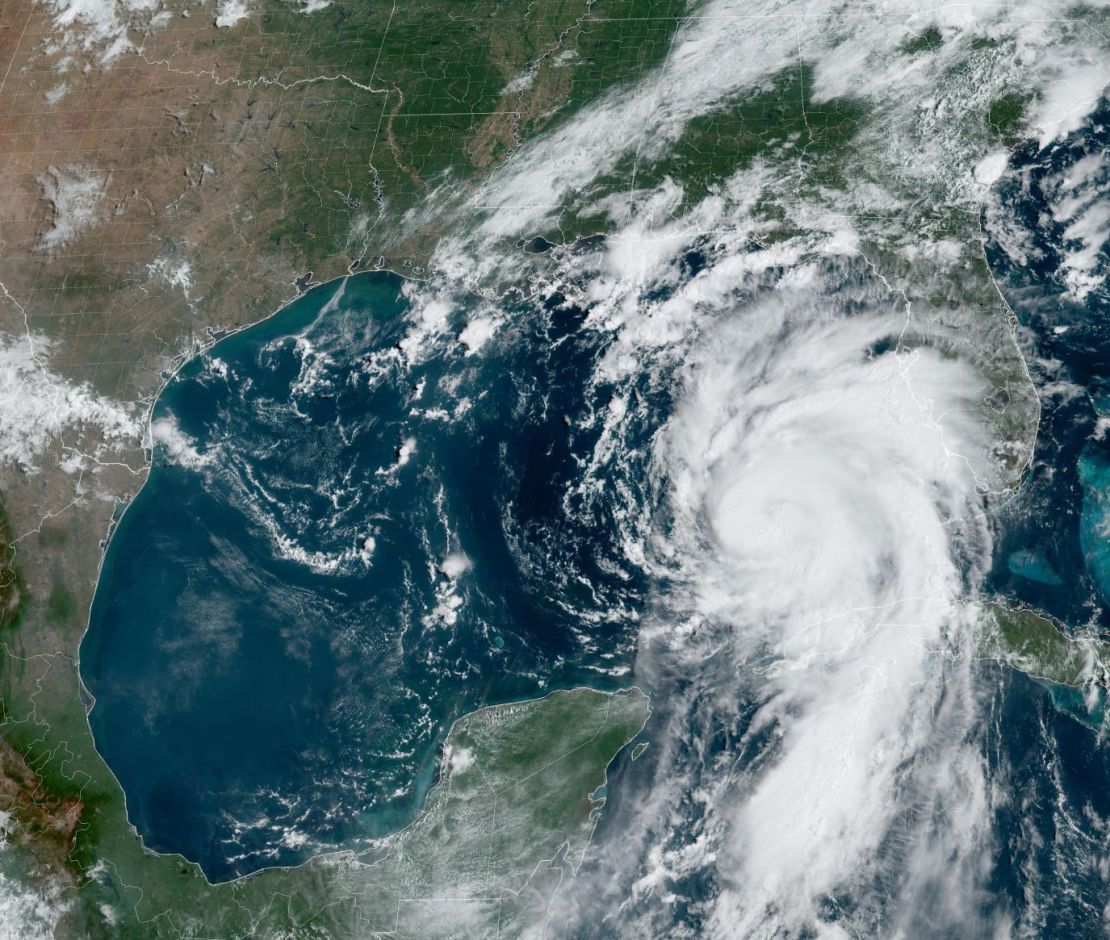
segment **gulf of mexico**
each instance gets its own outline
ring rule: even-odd
[[[522,305],[516,324],[481,357],[470,356],[452,337],[422,359],[404,353],[408,306],[404,281],[389,274],[366,274],[315,289],[263,323],[223,340],[181,370],[156,402],[151,423],[156,449],[150,477],[112,534],[81,652],[81,675],[96,701],[89,718],[98,747],[126,791],[130,819],[150,847],[198,860],[211,880],[224,880],[272,865],[291,864],[338,845],[353,847],[411,821],[434,778],[437,749],[453,718],[483,704],[536,695],[561,684],[611,685],[630,659],[640,583],[606,562],[619,555],[605,513],[568,518],[567,498],[581,460],[597,440],[587,418],[596,409],[588,379],[600,345],[577,330],[582,318],[560,304]]]

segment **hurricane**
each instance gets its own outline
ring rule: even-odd
[[[1077,58],[1051,54],[1037,9],[938,8],[945,41],[912,66],[889,63],[916,35],[898,5],[878,16],[787,4],[742,13],[712,2],[676,31],[663,63],[644,79],[616,88],[467,188],[445,177],[404,224],[445,221],[426,271],[354,273],[310,290],[275,318],[219,342],[175,375],[152,412],[153,475],[116,529],[82,652],[94,733],[128,796],[129,818],[151,848],[182,853],[217,883],[349,848],[370,852],[413,821],[452,759],[438,757],[454,720],[479,708],[568,688],[641,689],[652,701],[643,744],[610,767],[589,850],[531,928],[536,936],[801,937],[1035,936],[1104,919],[1110,811],[1074,768],[1101,750],[1105,700],[1094,657],[1065,682],[1047,659],[1013,670],[987,627],[994,610],[1045,611],[1092,645],[1106,615],[1096,587],[1104,570],[1106,394],[1098,368],[1084,371],[1061,350],[1072,321],[1043,322],[1046,296],[1078,320],[1101,302],[1106,231],[1099,119],[1086,117],[1102,86],[1067,22],[1051,27]],[[979,56],[1003,32],[1046,61],[1034,136],[1013,150],[982,147],[981,127],[950,116],[1012,88],[1019,65]],[[716,120],[731,106],[779,127],[706,184],[667,159],[699,119]],[[1053,891],[1086,893],[1081,912],[1034,901]],[[1058,251],[1035,240],[1036,218],[1055,220]],[[1102,854],[1074,868],[1068,838]],[[171,614],[151,625],[155,594],[173,599]],[[1086,103],[1064,108],[1064,85]]]
[[[688,900],[703,927],[720,935],[768,936],[816,929],[827,922],[833,898],[861,921],[879,916],[856,891],[878,878],[911,900],[972,881],[991,840],[983,819],[988,787],[974,729],[982,717],[973,687],[974,599],[993,547],[984,509],[995,486],[982,457],[990,445],[980,409],[990,390],[973,367],[943,353],[907,315],[904,300],[850,254],[746,248],[731,242],[699,250],[694,274],[688,244],[671,284],[635,283],[641,316],[624,329],[661,337],[652,348],[638,340],[634,365],[617,335],[600,359],[591,383],[611,400],[596,422],[605,429],[577,485],[622,520],[624,560],[644,571],[651,586],[636,643],[635,674],[657,693],[663,722],[647,803],[608,823],[626,845],[632,833],[641,852],[625,874],[632,896],[604,898],[628,920],[621,930],[659,930],[690,883],[708,879],[710,899]],[[954,902],[950,924],[965,923],[969,912]],[[913,905],[900,914],[913,926]]]

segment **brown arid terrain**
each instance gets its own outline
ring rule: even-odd
[[[636,4],[581,2],[527,5],[420,2],[382,6],[308,5],[280,0],[171,5],[143,0],[82,2],[13,0],[0,13],[0,498],[7,550],[1,575],[3,740],[0,744],[0,809],[7,808],[12,845],[65,881],[80,881],[103,833],[95,811],[124,826],[121,797],[95,752],[84,715],[76,658],[111,521],[144,482],[150,458],[148,408],[179,364],[227,333],[267,317],[307,286],[356,270],[379,267],[419,277],[439,225],[434,212],[406,222],[406,212],[447,179],[465,186],[566,110],[657,60],[676,22],[667,3],[639,4],[659,15],[650,29],[630,32],[623,21]],[[598,70],[574,48],[612,49],[615,34],[637,51],[632,67]]]
[[[1082,5],[1040,19],[1005,5],[943,5],[906,14],[897,4],[728,10],[715,17],[685,0],[384,0],[0,0],[0,890],[10,881],[45,909],[54,936],[369,936],[399,902],[431,899],[439,858],[418,873],[426,895],[404,896],[405,869],[383,888],[347,859],[319,855],[299,869],[271,869],[216,886],[181,856],[150,853],[129,823],[122,790],[94,747],[78,658],[108,539],[155,459],[150,417],[156,398],[183,365],[224,337],[270,316],[315,284],[370,269],[443,282],[491,301],[506,283],[526,294],[576,252],[586,256],[614,226],[624,238],[587,259],[597,282],[573,299],[595,319],[635,325],[622,369],[679,335],[665,317],[636,322],[674,284],[651,268],[676,250],[672,281],[690,274],[690,311],[730,303],[743,266],[721,268],[720,293],[702,292],[692,271],[715,252],[814,277],[814,258],[893,312],[901,332],[868,347],[868,358],[926,349],[940,362],[970,362],[977,380],[960,408],[991,430],[963,460],[974,472],[977,494],[1008,498],[1031,464],[1040,411],[1013,317],[987,262],[983,221],[987,195],[1016,151],[1065,133],[1096,106],[1106,82],[1107,15]],[[623,711],[590,689],[520,709],[517,758],[502,790],[551,751],[564,764],[554,780],[539,773],[506,843],[507,885],[526,867],[525,888],[539,896],[565,875],[549,845],[589,843],[608,761],[644,727],[648,700],[625,689]],[[981,649],[993,659],[1055,657],[1056,675],[1076,683],[1075,656],[1046,619],[1002,617]],[[465,817],[441,790],[428,829],[486,834],[486,817]],[[483,731],[511,713],[495,712],[456,726],[495,759],[501,744]],[[414,825],[393,840],[417,857],[433,843]],[[471,842],[459,839],[443,868],[469,874]],[[559,750],[578,735],[591,745],[585,765]],[[558,809],[536,822],[528,806]]]

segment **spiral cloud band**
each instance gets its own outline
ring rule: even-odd
[[[966,643],[960,620],[961,575],[952,558],[953,536],[973,509],[975,480],[960,452],[979,446],[973,408],[983,389],[971,370],[928,349],[872,351],[898,333],[901,323],[889,315],[814,309],[800,294],[785,292],[728,322],[697,357],[687,380],[686,396],[660,441],[656,459],[672,483],[673,557],[682,559],[693,612],[713,624],[736,668],[740,693],[759,702],[748,734],[773,726],[775,755],[763,770],[729,791],[726,889],[715,920],[747,937],[781,922],[797,928],[817,918],[818,904],[868,867],[915,786],[916,760],[934,741],[948,655]]]
[[[971,678],[973,623],[967,600],[991,551],[976,468],[990,441],[980,406],[989,389],[974,368],[911,332],[902,304],[862,264],[829,255],[736,277],[737,252],[728,249],[703,271],[652,306],[650,284],[626,285],[643,303],[630,331],[667,309],[672,328],[653,361],[678,363],[676,403],[654,438],[649,465],[658,509],[635,512],[658,592],[641,633],[637,672],[657,690],[667,727],[656,759],[650,805],[623,809],[617,826],[641,840],[632,896],[621,909],[637,929],[652,930],[662,899],[701,907],[700,921],[720,936],[838,935],[829,906],[853,907],[847,922],[867,923],[866,884],[892,879],[908,930],[915,924],[915,898],[930,896],[933,918],[945,878],[972,885],[980,875],[976,860],[990,840],[984,767],[975,741],[979,719]],[[734,290],[706,291],[721,265],[733,273]],[[973,916],[953,900],[952,923]]]

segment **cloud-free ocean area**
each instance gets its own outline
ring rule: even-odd
[[[1074,900],[1105,897],[1104,834],[1110,830],[1110,759],[1083,690],[1054,687],[977,656],[975,602],[987,598],[1030,605],[1091,636],[1106,630],[1110,586],[1109,298],[1090,220],[1109,183],[1104,113],[1067,139],[1017,152],[984,218],[990,264],[1014,313],[1044,414],[1026,485],[985,499],[965,455],[989,455],[995,442],[984,416],[1003,402],[971,361],[907,336],[904,301],[862,260],[804,236],[768,247],[738,231],[685,229],[632,275],[620,264],[642,244],[640,231],[550,252],[554,281],[525,299],[451,298],[380,273],[320,286],[265,323],[226,339],[184,367],[153,410],[154,469],[112,536],[81,656],[96,742],[126,791],[129,815],[149,846],[195,859],[217,881],[340,846],[358,848],[412,820],[434,778],[438,748],[452,719],[476,707],[576,684],[647,687],[654,698],[649,750],[611,775],[597,843],[567,899],[572,937],[610,916],[611,936],[668,935],[807,935],[826,925],[954,936],[1003,924],[1036,936],[1090,936],[1091,911]]]
[[[434,776],[438,748],[453,718],[484,704],[539,694],[561,685],[612,686],[628,664],[640,584],[621,564],[611,525],[567,490],[567,482],[596,440],[586,382],[596,351],[577,331],[581,313],[557,301],[535,308],[481,358],[470,353],[483,338],[473,330],[427,357],[406,342],[406,287],[399,277],[373,272],[316,288],[272,318],[224,340],[183,368],[160,396],[153,413],[154,462],[149,478],[112,535],[82,652],[82,676],[96,700],[90,718],[98,746],[125,789],[130,817],[149,846],[199,861],[210,879],[221,880],[390,832],[412,820]]]

